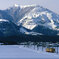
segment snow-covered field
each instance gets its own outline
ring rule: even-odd
[[[39,50],[31,48],[33,47],[30,48],[29,46],[29,48],[25,46],[25,47],[21,45],[0,45],[0,59],[3,59],[1,58],[6,59],[4,58],[10,59],[8,58],[13,59],[20,59],[18,58],[23,59],[47,59],[45,58],[50,59],[59,59],[59,54],[53,53],[48,53],[44,51],[41,50],[41,46],[39,49]]]

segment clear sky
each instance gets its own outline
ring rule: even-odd
[[[53,11],[59,14],[59,0],[0,0],[0,9],[7,9],[5,8],[15,5],[13,4],[24,5],[28,5],[35,4],[40,5]]]

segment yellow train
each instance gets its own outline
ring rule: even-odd
[[[55,51],[55,49],[53,48],[46,48],[46,52],[49,52],[54,53]]]

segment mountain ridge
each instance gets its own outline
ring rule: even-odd
[[[0,10],[0,19],[6,19],[14,23],[16,26],[21,27],[19,28],[19,32],[24,33],[24,29],[25,29],[25,34],[28,34],[29,35],[30,33],[34,33],[33,36],[35,33],[40,33],[44,35],[58,35],[59,34],[59,15],[49,10],[50,9],[44,8],[38,5],[25,5],[25,6],[19,6],[16,3],[15,6],[12,7],[2,11],[2,10]],[[43,33],[43,31],[46,31],[47,30],[47,34],[46,33]],[[34,29],[37,28],[38,29],[38,31]],[[23,29],[22,32],[21,32],[21,28]],[[49,34],[49,32],[51,33]],[[42,28],[40,29],[40,28]],[[39,30],[41,30],[39,31]],[[29,32],[29,31],[31,31]],[[52,34],[52,33],[54,33]],[[4,16],[5,15],[5,16]],[[44,28],[44,29],[43,28]]]

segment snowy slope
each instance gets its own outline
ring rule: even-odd
[[[40,27],[41,26],[45,28],[47,28],[51,30],[56,31],[56,35],[57,34],[59,34],[57,32],[59,32],[59,15],[58,15],[55,13],[49,10],[38,5],[33,5],[35,6],[29,5],[31,6],[25,6],[21,7],[25,10],[25,8],[35,7],[33,8],[32,9],[30,12],[26,13],[22,19],[18,21],[18,25],[20,25],[21,22],[22,26],[30,30],[32,30],[38,26]],[[54,34],[53,32],[52,36]],[[28,9],[28,11],[29,11],[29,10]]]
[[[44,50],[42,53],[41,48],[39,51],[29,48],[18,45],[1,45],[0,48],[0,59],[4,59],[6,58],[10,59],[8,58],[13,59],[25,59],[23,58],[28,59],[59,59],[59,54],[51,53],[44,52]]]
[[[13,20],[12,20],[16,25],[18,21],[24,17],[24,15],[31,11],[34,7],[28,7],[18,6],[16,3],[14,6],[9,8],[4,11],[11,16],[12,16]]]
[[[25,27],[32,30],[32,29],[38,25],[42,25],[43,26],[51,28],[49,29],[59,30],[59,28],[57,28],[59,24],[59,15],[58,15],[47,9],[39,6],[35,6],[34,7],[29,13],[25,14],[25,16],[17,23],[22,23],[24,27]],[[32,7],[34,6],[29,6],[28,8]],[[27,8],[26,6],[25,8]],[[25,9],[24,8],[24,10],[25,10]]]

